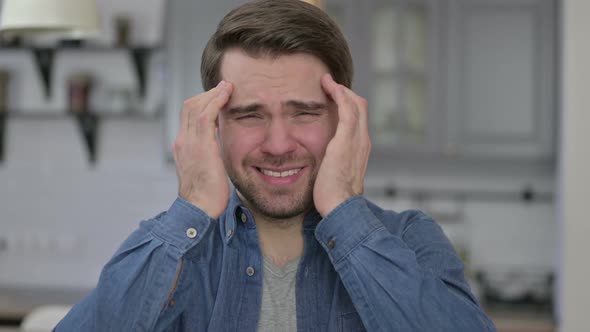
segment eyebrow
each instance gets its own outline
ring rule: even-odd
[[[318,102],[308,102],[293,100],[289,100],[281,104],[301,110],[308,110],[306,111],[326,109],[329,107],[326,103]],[[243,115],[244,114],[253,113],[263,108],[263,105],[258,103],[254,103],[246,105],[232,107],[227,109],[227,113],[231,116]]]
[[[256,103],[251,104],[242,106],[238,106],[232,107],[227,110],[227,113],[231,116],[235,116],[244,114],[253,113],[257,111],[263,107],[262,104]]]
[[[290,100],[283,104],[297,109],[304,110],[314,110],[327,109],[328,107],[326,103],[316,102],[305,102],[293,100]]]

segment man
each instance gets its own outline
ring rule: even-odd
[[[351,91],[352,63],[348,47],[338,27],[320,10],[299,0],[260,0],[240,6],[225,17],[203,52],[201,72],[205,92],[184,102],[179,132],[173,147],[179,181],[179,196],[168,211],[142,223],[104,268],[96,289],[71,311],[55,330],[59,331],[447,331],[494,331],[494,327],[477,303],[463,277],[463,265],[439,227],[428,216],[416,211],[398,213],[383,210],[361,197],[370,148],[366,101]],[[227,182],[228,176],[236,189],[232,192]]]

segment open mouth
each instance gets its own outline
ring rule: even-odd
[[[278,178],[282,178],[290,176],[292,176],[299,173],[303,168],[302,167],[285,170],[279,171],[275,171],[258,167],[256,167],[257,170],[263,174],[272,177]]]

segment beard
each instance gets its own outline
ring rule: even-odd
[[[240,174],[226,162],[226,171],[231,181],[246,202],[244,202],[248,208],[252,209],[268,219],[279,223],[284,220],[302,215],[313,209],[313,189],[317,171],[313,171],[309,174],[305,183],[298,183],[297,186],[288,188],[280,187],[270,187],[260,183],[260,179],[256,179],[257,175],[250,172]],[[259,160],[250,157],[246,157],[242,163],[243,169],[251,169],[251,165],[257,164],[262,165],[271,165],[277,167],[292,164],[303,161],[311,170],[316,170],[315,161],[312,157],[297,159],[291,156],[266,156]],[[298,180],[306,180],[302,178]]]

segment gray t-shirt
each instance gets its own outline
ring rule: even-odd
[[[290,261],[282,268],[273,264],[268,258],[264,257],[264,266],[262,292],[262,299],[260,317],[258,324],[258,332],[293,332],[297,331],[296,307],[296,278],[298,266],[300,258]]]

